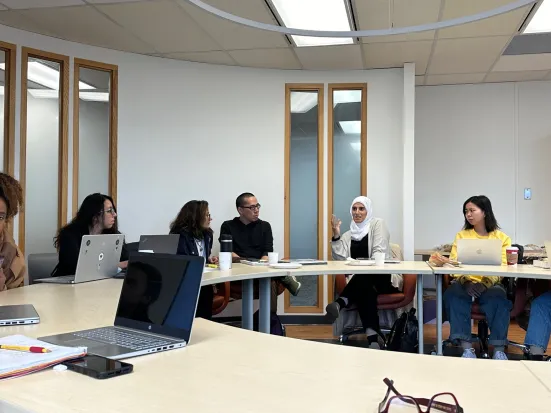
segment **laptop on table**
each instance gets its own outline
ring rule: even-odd
[[[40,322],[40,318],[33,305],[27,304],[22,305],[10,305],[0,306],[0,326],[5,325],[17,325],[36,324]]]
[[[113,326],[99,328],[43,337],[39,339],[53,344],[72,347],[83,346],[88,347],[88,353],[116,359],[126,358],[184,347],[189,343],[199,295],[205,258],[167,254],[155,254],[135,252],[130,255],[127,273],[123,283]]]
[[[171,234],[169,235],[144,235],[140,236],[139,247],[140,252],[160,253],[167,254],[176,254],[177,252],[180,236],[179,234]]]
[[[75,275],[71,275],[45,278],[34,280],[38,282],[68,284],[74,284],[104,279],[111,278],[118,273],[118,267],[124,242],[124,235],[120,234],[107,234],[103,235],[87,235],[82,237],[77,266]]]
[[[459,239],[457,242],[457,260],[463,264],[472,265],[502,265],[502,248],[503,244],[501,240],[497,239]]]

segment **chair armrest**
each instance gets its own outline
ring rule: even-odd
[[[224,304],[220,307],[218,311],[221,312],[226,308],[229,303],[230,299],[230,282],[223,282],[225,283],[217,284],[218,294],[224,297]]]
[[[340,295],[346,286],[347,282],[346,281],[346,275],[342,274],[339,274],[335,276],[335,286],[334,290],[337,295]],[[331,301],[334,298],[330,297]]]
[[[378,307],[379,310],[393,310],[404,307],[410,304],[413,300],[415,295],[416,289],[416,280],[417,276],[414,274],[403,274],[403,285],[402,292],[404,296],[402,300],[398,302],[389,304],[379,304]]]

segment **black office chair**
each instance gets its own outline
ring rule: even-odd
[[[38,279],[51,277],[52,272],[58,263],[58,253],[39,253],[37,254],[29,254],[28,259],[28,284],[30,285],[34,284],[34,281]]]
[[[129,254],[133,252],[137,252],[139,249],[139,242],[132,242],[130,243],[126,243],[125,246]]]

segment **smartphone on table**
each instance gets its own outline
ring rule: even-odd
[[[130,373],[133,371],[133,365],[128,363],[95,355],[87,355],[83,357],[61,363],[64,365],[70,370],[98,379],[104,379],[118,376]]]

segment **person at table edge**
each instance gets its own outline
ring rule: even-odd
[[[118,228],[116,207],[113,200],[110,196],[98,193],[94,193],[86,197],[82,203],[76,215],[70,223],[60,229],[54,240],[54,245],[58,251],[59,259],[58,264],[52,273],[52,276],[58,276],[75,275],[79,256],[82,237],[86,235],[115,234],[120,234]],[[128,258],[128,252],[124,243],[121,254],[121,260],[119,267],[123,269],[127,268]]]
[[[489,344],[494,346],[494,359],[503,360],[508,359],[503,349],[507,342],[507,336],[510,320],[510,312],[513,304],[507,299],[506,290],[501,283],[501,278],[497,276],[463,275],[454,277],[455,282],[444,292],[444,306],[450,322],[450,340],[460,340],[464,358],[476,358],[471,340],[471,314],[472,298],[478,299],[481,310],[485,314],[490,330]],[[502,243],[502,265],[507,265],[506,248],[511,246],[511,238],[502,232],[494,215],[491,202],[485,195],[472,196],[463,203],[464,229],[457,233],[450,255],[449,260],[457,260],[457,239],[499,239]]]
[[[268,260],[268,252],[273,252],[273,238],[271,226],[267,221],[264,221],[259,218],[259,213],[261,206],[254,194],[247,192],[238,196],[236,200],[236,206],[239,216],[222,224],[220,231],[220,235],[231,235],[233,248],[233,259],[235,263],[242,259],[251,259]],[[291,294],[297,295],[301,287],[301,283],[297,281],[295,277],[289,276],[276,278],[276,280],[285,286]],[[273,300],[278,297],[272,297]]]
[[[23,253],[21,252],[7,227],[12,220],[23,206],[23,191],[19,182],[8,174],[0,173],[0,255],[2,259],[0,266],[0,291],[17,288],[23,286],[27,270]]]

